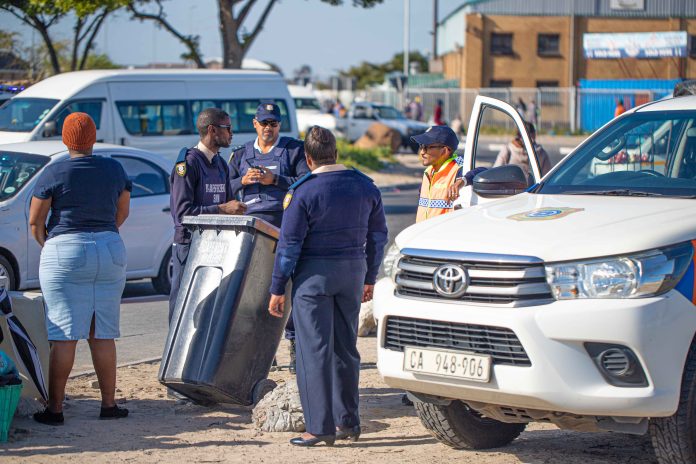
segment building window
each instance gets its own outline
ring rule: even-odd
[[[540,56],[560,56],[560,34],[538,34],[537,47],[537,54]]]
[[[539,88],[539,103],[544,106],[560,106],[562,103],[562,95],[563,91],[559,88],[559,82],[554,80],[541,80],[536,82],[536,87]]]
[[[489,87],[492,88],[507,88],[512,87],[512,81],[510,80],[490,80]]]
[[[492,33],[491,40],[490,51],[492,55],[513,55],[513,33]]]
[[[692,57],[696,57],[696,35],[690,35],[689,38],[689,56]]]

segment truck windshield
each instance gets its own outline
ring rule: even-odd
[[[50,158],[46,156],[14,152],[0,151],[0,201],[6,200],[17,194],[29,180],[47,164]]]
[[[295,105],[297,110],[321,110],[321,106],[317,99],[313,98],[294,98]]]
[[[534,192],[547,194],[577,194],[635,196],[664,196],[696,198],[696,111],[668,111],[664,112],[639,112],[619,119],[593,136],[560,165]]]
[[[30,132],[42,121],[49,112],[60,100],[35,98],[20,98],[14,97],[0,107],[0,131],[19,132]]]
[[[375,106],[375,110],[378,112],[380,119],[404,119],[403,114],[395,108],[390,106]]]

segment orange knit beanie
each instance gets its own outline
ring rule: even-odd
[[[67,148],[77,151],[90,150],[96,141],[96,127],[94,122],[88,114],[80,112],[76,112],[67,116],[64,121],[62,131],[62,139]]]

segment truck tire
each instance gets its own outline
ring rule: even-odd
[[[172,247],[169,247],[160,265],[159,271],[157,276],[151,279],[153,287],[158,294],[162,294],[169,295],[171,290],[172,264],[172,258],[171,253]]]
[[[416,154],[420,153],[419,152],[419,144],[416,142],[415,142],[409,138],[407,142],[408,145],[411,150]]]
[[[683,372],[680,398],[676,413],[670,417],[654,418],[650,419],[649,430],[658,463],[663,464],[696,463],[696,341],[692,341]]]
[[[525,428],[527,424],[505,423],[484,417],[460,401],[454,400],[446,406],[418,401],[414,401],[414,407],[423,425],[441,442],[453,448],[474,450],[494,448],[507,445],[520,435]]]

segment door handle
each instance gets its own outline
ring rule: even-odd
[[[162,212],[168,213],[171,212],[171,208],[169,206],[162,208]]]

